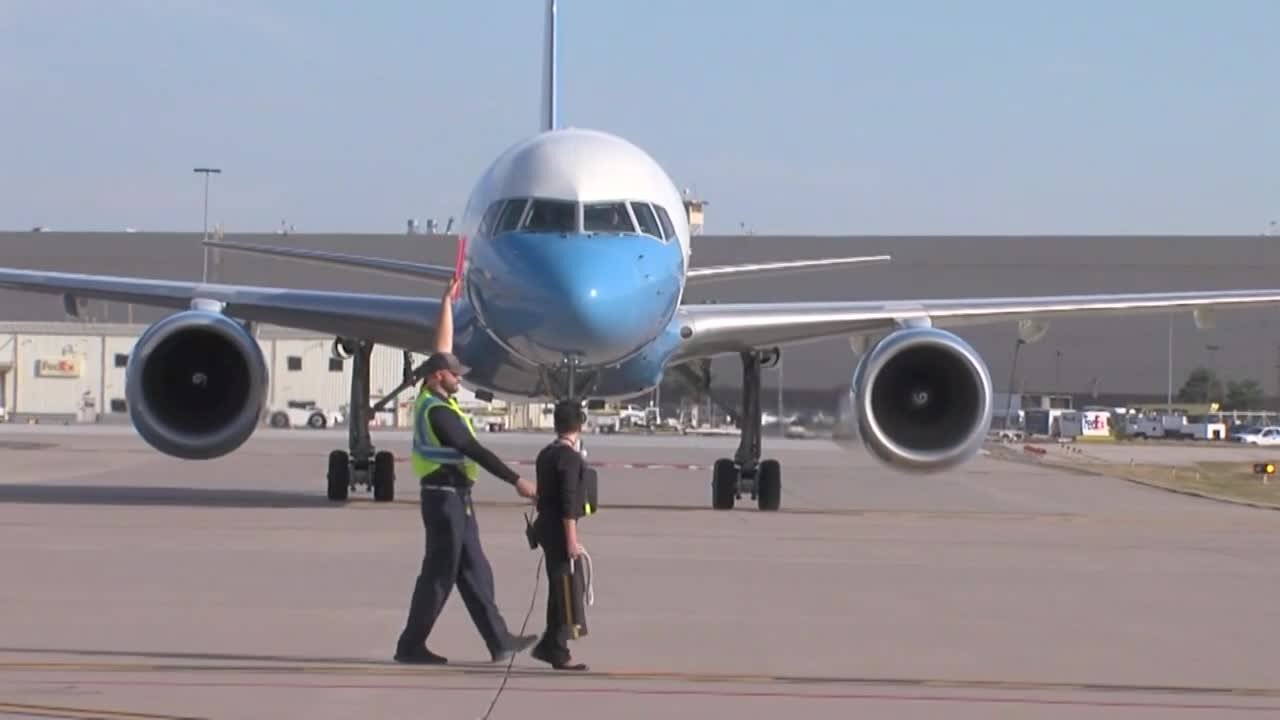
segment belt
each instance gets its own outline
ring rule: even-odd
[[[472,500],[469,488],[460,488],[455,486],[421,483],[420,486],[422,490],[440,491],[455,494],[459,499],[463,506],[465,515],[472,516]]]
[[[449,492],[461,495],[470,495],[470,488],[462,487],[451,485],[428,483],[420,481],[420,489]]]

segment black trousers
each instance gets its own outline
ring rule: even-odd
[[[571,656],[567,641],[575,638],[575,625],[584,634],[586,625],[581,599],[582,585],[582,575],[580,571],[575,575],[575,565],[568,555],[566,538],[562,527],[550,527],[551,523],[547,521],[539,530],[539,544],[544,554],[544,566],[548,584],[546,600],[546,628],[538,644],[554,662],[567,662]]]
[[[482,549],[477,522],[469,493],[423,488],[421,492],[421,514],[426,533],[424,558],[413,592],[407,621],[396,648],[401,652],[411,652],[423,646],[456,582],[471,619],[492,654],[508,648],[510,638],[509,631],[495,603],[495,584],[491,567]]]

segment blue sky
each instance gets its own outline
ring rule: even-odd
[[[965,0],[798,0],[788,9],[776,1],[560,0],[562,122],[620,133],[656,156],[676,181],[709,200],[707,232],[828,234],[1261,233],[1280,213],[1280,4],[1271,0]],[[407,219],[459,215],[478,173],[505,147],[537,129],[542,0],[401,1],[250,0],[4,0],[0,13],[0,229],[200,230],[202,185],[192,166],[221,166],[210,191],[210,219],[232,232],[273,231],[284,218],[300,232],[401,232]]]

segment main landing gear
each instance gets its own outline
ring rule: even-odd
[[[328,455],[327,494],[329,500],[337,502],[345,501],[350,491],[359,486],[372,489],[374,502],[391,502],[394,498],[395,475],[394,468],[394,455],[388,451],[376,451],[369,434],[369,423],[374,413],[379,412],[402,391],[413,384],[409,354],[405,353],[405,382],[375,406],[370,407],[370,361],[374,345],[368,341],[339,338],[334,343],[334,356],[352,358],[353,367],[348,415],[349,451],[335,450]]]
[[[741,353],[744,373],[740,445],[733,459],[719,459],[714,463],[712,485],[712,507],[718,510],[732,509],[737,499],[749,493],[763,512],[779,510],[781,498],[781,468],[779,462],[771,459],[761,460],[761,421],[760,396],[761,370],[766,359],[776,362],[777,356],[755,351]]]

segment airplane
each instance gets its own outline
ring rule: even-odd
[[[547,0],[539,132],[504,150],[476,181],[459,225],[460,266],[454,267],[292,248],[208,241],[208,247],[409,277],[440,286],[461,273],[460,295],[454,305],[454,352],[471,370],[466,379],[479,396],[598,402],[642,396],[669,375],[709,391],[711,358],[737,354],[743,369],[740,440],[734,457],[717,459],[712,470],[711,506],[726,511],[747,493],[767,512],[780,508],[782,475],[779,462],[761,457],[760,371],[776,363],[784,347],[827,338],[848,338],[858,358],[841,399],[837,442],[847,449],[866,447],[880,462],[912,472],[937,472],[975,457],[990,426],[993,385],[985,361],[954,329],[978,324],[1014,321],[1027,342],[1044,335],[1052,318],[1079,315],[1193,312],[1198,322],[1214,309],[1279,304],[1279,289],[1059,296],[860,301],[700,304],[684,302],[689,287],[734,277],[877,265],[889,256],[810,260],[714,267],[690,267],[691,241],[682,195],[660,165],[638,146],[607,132],[559,125],[557,0]],[[328,498],[342,502],[357,485],[371,488],[376,502],[394,499],[394,455],[374,447],[369,436],[369,358],[375,343],[429,354],[441,300],[425,297],[217,284],[0,268],[0,287],[61,296],[72,315],[79,297],[169,308],[176,311],[148,327],[138,340],[126,369],[126,396],[133,427],[156,450],[182,459],[210,459],[234,452],[261,423],[269,373],[253,333],[261,322],[333,334],[335,356],[353,358],[348,448],[329,454]],[[392,396],[414,384],[411,374]]]

